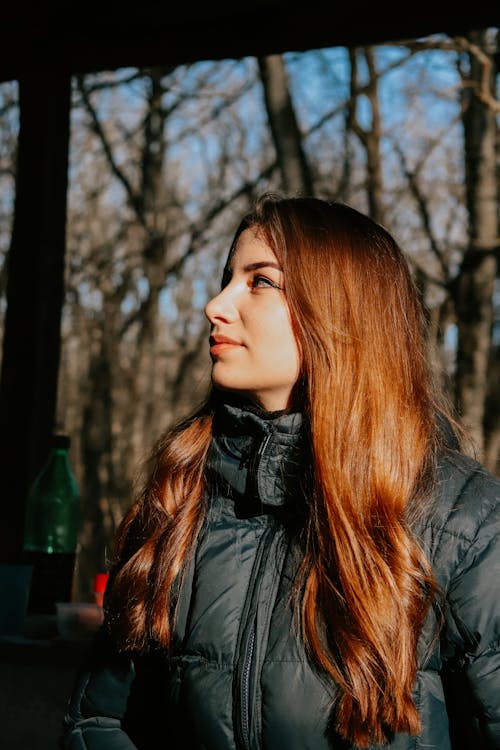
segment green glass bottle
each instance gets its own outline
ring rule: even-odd
[[[78,486],[70,465],[68,454],[70,443],[69,435],[53,435],[50,455],[45,465],[34,481],[28,494],[24,540],[24,560],[33,565],[33,573],[28,613],[56,614],[56,602],[71,601],[74,570],[80,523],[80,495]]]

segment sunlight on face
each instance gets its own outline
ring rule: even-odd
[[[205,313],[211,325],[210,352],[213,361],[212,380],[215,386],[225,390],[235,391],[247,396],[269,412],[289,407],[292,390],[299,376],[300,365],[298,348],[292,329],[289,309],[283,291],[283,274],[275,255],[266,242],[252,229],[245,229],[240,236],[231,260],[229,281],[218,295],[206,304]]]

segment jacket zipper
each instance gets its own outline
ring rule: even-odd
[[[250,679],[254,650],[256,631],[256,622],[254,621],[247,641],[241,677],[240,693],[241,697],[241,717],[242,737],[245,748],[250,750]]]
[[[259,546],[258,559],[256,563],[254,582],[250,596],[252,607],[242,616],[245,623],[245,630],[239,651],[240,655],[236,693],[238,702],[235,707],[236,711],[235,715],[237,727],[236,732],[236,746],[241,750],[249,750],[253,747],[261,747],[260,731],[258,727],[259,721],[255,727],[255,735],[252,741],[251,734],[253,724],[254,714],[260,712],[258,683],[260,666],[259,660],[263,654],[259,655],[258,626],[259,599],[261,598],[262,571],[266,566],[270,554],[276,562],[277,568],[281,571],[286,552],[286,546],[282,544],[283,536],[282,532],[276,533],[275,529],[268,528],[264,535]],[[272,582],[273,601],[277,590],[280,574],[276,572],[272,581],[268,581],[267,586]],[[262,624],[264,634],[269,624],[270,610],[264,616]],[[264,602],[266,607],[268,602],[267,594]]]
[[[257,621],[255,614],[245,645],[242,664],[240,682],[240,704],[241,738],[245,750],[251,750],[250,741],[250,725],[251,721],[250,712],[250,687],[255,648]],[[269,432],[262,441],[259,446],[249,467],[251,483],[250,486],[255,498],[259,500],[258,483],[257,478],[262,456],[272,436],[272,432]],[[258,578],[262,562],[262,554],[258,563],[257,574]]]

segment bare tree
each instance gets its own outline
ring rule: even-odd
[[[469,219],[469,245],[464,255],[455,288],[455,302],[457,314],[458,340],[456,383],[456,396],[462,418],[476,445],[480,457],[484,460],[485,452],[484,430],[486,400],[488,395],[488,370],[490,359],[493,316],[493,294],[498,262],[499,232],[498,206],[499,192],[496,153],[498,134],[495,108],[490,103],[494,101],[495,83],[493,60],[496,50],[488,31],[471,32],[463,44],[468,56],[468,69],[461,68],[463,80],[466,193],[466,203]]]
[[[368,203],[368,210],[371,217],[380,224],[385,224],[384,190],[381,151],[381,138],[382,134],[381,117],[378,92],[378,73],[376,67],[374,49],[369,47],[349,50],[349,55],[351,70],[351,97],[347,104],[347,128],[357,135],[364,149],[366,156],[366,165],[367,173],[366,188]],[[370,116],[370,126],[362,126],[358,113],[358,104],[361,97],[369,104]],[[368,82],[362,87],[359,80],[358,65],[358,57],[363,59],[367,70]]]
[[[303,147],[302,138],[290,91],[288,78],[284,61],[282,55],[275,54],[259,58],[259,67],[263,88],[270,129],[275,147],[285,193],[291,195],[313,195],[313,183],[310,170]]]

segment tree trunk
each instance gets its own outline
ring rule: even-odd
[[[496,151],[497,129],[495,113],[485,105],[475,93],[479,87],[483,71],[482,63],[470,53],[470,78],[474,85],[464,89],[467,99],[465,103],[463,119],[465,150],[466,203],[469,216],[469,245],[464,257],[455,287],[455,299],[457,315],[458,337],[456,384],[456,397],[459,414],[476,447],[479,459],[484,460],[484,430],[485,406],[488,390],[488,367],[490,358],[493,315],[493,294],[497,266],[494,251],[498,243],[498,205],[499,195],[496,170]],[[477,45],[491,59],[493,53],[486,49],[486,32],[471,32],[468,40]],[[493,95],[494,79],[491,75],[490,90]]]
[[[365,150],[367,175],[366,188],[368,204],[368,213],[375,221],[381,224],[385,224],[385,214],[383,180],[381,156],[381,118],[378,91],[378,76],[373,48],[366,47],[358,50],[350,50],[349,54],[351,66],[351,97],[348,106],[348,113],[347,122],[348,126],[358,137]],[[368,82],[363,87],[363,96],[370,104],[371,122],[369,128],[362,127],[357,116],[357,104],[361,88],[358,73],[357,55],[363,55],[368,73]]]
[[[103,303],[102,317],[103,327],[90,332],[90,345],[87,400],[83,412],[81,435],[82,462],[85,470],[85,481],[82,489],[83,521],[79,541],[75,582],[75,597],[81,601],[92,600],[92,585],[94,573],[105,572],[107,551],[115,530],[114,524],[109,524],[109,518],[105,520],[113,492],[112,435],[112,364],[116,357],[116,337],[113,331],[116,321],[116,300],[109,296]]]
[[[143,269],[149,288],[149,293],[142,306],[141,327],[138,343],[141,359],[138,370],[138,375],[141,379],[139,390],[142,400],[140,433],[148,445],[156,435],[158,422],[157,393],[158,374],[157,369],[157,350],[160,310],[159,304],[160,294],[165,282],[168,242],[167,244],[168,201],[163,183],[166,147],[165,138],[165,128],[166,112],[163,105],[164,88],[161,81],[166,71],[162,69],[151,69],[149,79],[148,109],[145,121],[143,141],[141,181],[141,197],[148,233],[143,253]]]
[[[264,91],[264,98],[273,140],[281,173],[284,191],[288,195],[313,195],[314,189],[309,166],[303,149],[302,138],[292,101],[285,65],[282,56],[277,54],[259,58],[259,68]]]

